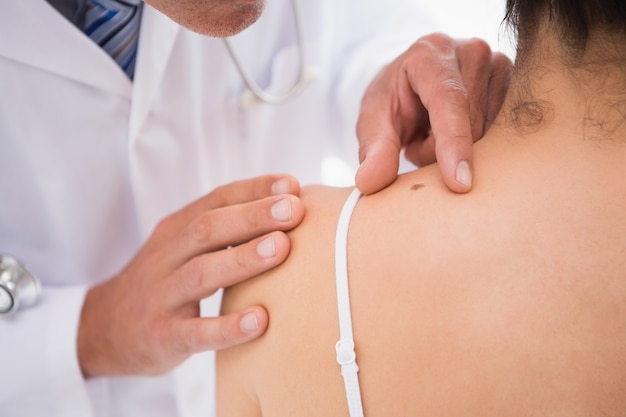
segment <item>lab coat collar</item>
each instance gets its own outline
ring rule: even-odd
[[[144,5],[135,74],[131,108],[130,137],[134,138],[138,133],[149,112],[150,107],[156,96],[163,78],[180,26],[161,13],[144,3]]]
[[[129,98],[132,90],[132,83],[117,64],[99,47],[59,13],[45,0],[20,0],[18,1],[3,1],[0,16],[0,56],[72,79]]]
[[[131,124],[130,129],[131,138],[136,135],[148,114],[150,106],[155,97],[164,74],[180,26],[145,3],[143,12],[134,85],[119,66],[99,47],[59,13],[45,0],[13,0],[3,2],[0,17],[0,45],[0,56],[46,71],[128,98],[132,97]]]

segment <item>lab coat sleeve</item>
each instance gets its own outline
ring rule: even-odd
[[[0,319],[0,356],[4,365],[0,376],[0,417],[19,416],[24,417],[35,416],[90,417],[93,413],[76,354],[76,340],[78,324],[86,288],[81,286],[70,287],[44,287],[41,300],[33,307],[21,310],[14,316]]]

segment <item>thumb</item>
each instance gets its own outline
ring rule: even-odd
[[[357,188],[365,195],[371,194],[381,190],[393,182],[398,175],[400,151],[399,139],[395,141],[379,139],[366,144],[362,144],[360,152],[362,156],[360,166],[356,174],[355,183]]]

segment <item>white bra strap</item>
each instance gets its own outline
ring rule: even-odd
[[[337,227],[335,247],[335,258],[336,280],[340,333],[340,339],[336,345],[337,362],[341,365],[341,371],[344,381],[350,416],[355,417],[364,417],[358,376],[358,367],[356,363],[356,355],[354,348],[351,313],[349,295],[347,268],[347,239],[349,223],[354,209],[362,194],[355,188],[346,201],[340,215]]]

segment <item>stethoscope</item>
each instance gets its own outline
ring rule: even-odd
[[[41,286],[39,280],[19,261],[15,257],[8,255],[0,255],[0,316],[8,316],[12,315],[22,308],[35,304],[41,296]]]
[[[224,42],[229,53],[240,75],[244,81],[247,87],[241,97],[241,101],[244,107],[249,107],[261,101],[270,104],[280,104],[285,102],[293,97],[298,93],[308,84],[314,81],[318,76],[317,69],[307,65],[306,60],[306,54],[304,42],[302,11],[299,0],[291,0],[296,30],[299,58],[299,72],[298,79],[286,92],[273,94],[263,90],[256,82],[251,75],[247,72],[234,52],[231,42],[228,38],[224,38]]]

